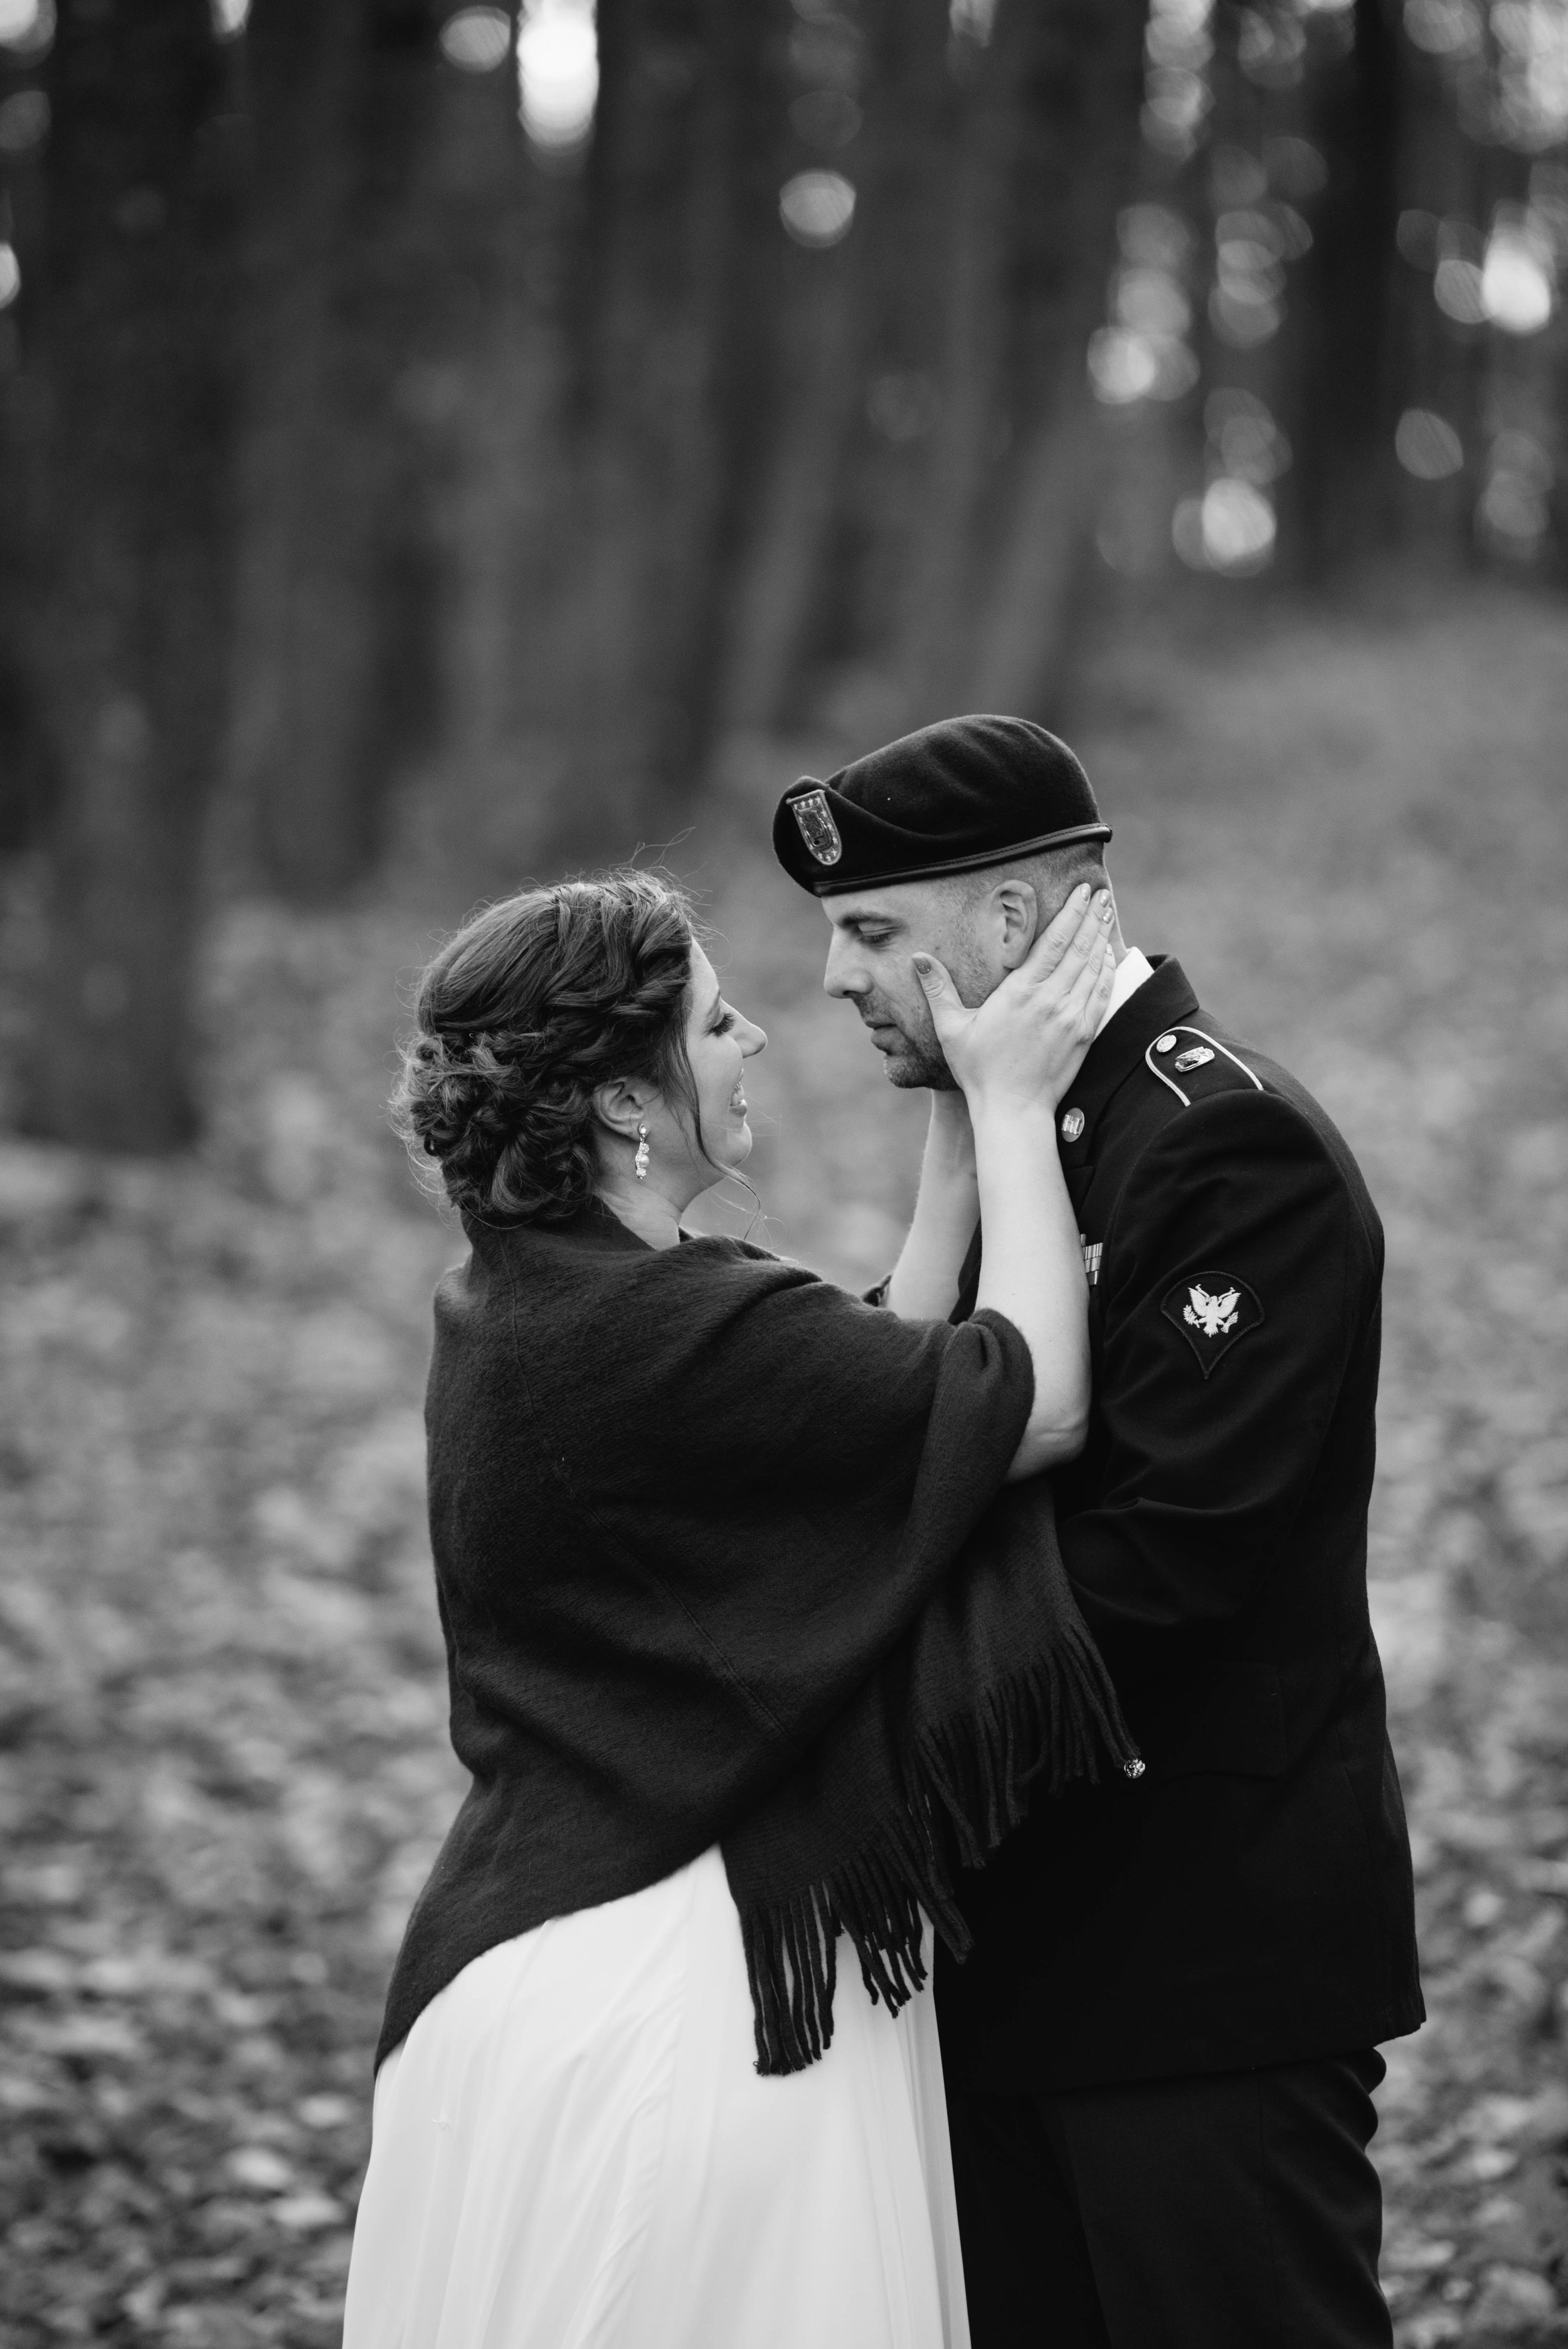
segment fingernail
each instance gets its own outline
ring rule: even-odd
[[[1075,899],[1081,902],[1089,896],[1089,884],[1080,884],[1074,892]]]

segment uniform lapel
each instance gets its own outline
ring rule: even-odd
[[[1057,1112],[1058,1150],[1074,1212],[1080,1211],[1095,1174],[1097,1130],[1113,1096],[1141,1062],[1149,1043],[1167,1028],[1190,1017],[1198,1008],[1197,999],[1179,964],[1172,957],[1152,957],[1154,974],[1129,998],[1097,1037]],[[949,1319],[962,1322],[974,1311],[981,1261],[982,1233],[977,1227],[960,1276],[958,1301]],[[1098,1283],[1098,1234],[1084,1233],[1086,1268],[1092,1289]],[[1083,1120],[1069,1141],[1067,1133],[1076,1125],[1075,1111]]]
[[[1150,1042],[1165,1029],[1189,1017],[1199,1008],[1197,999],[1179,963],[1171,957],[1153,957],[1153,976],[1130,996],[1096,1038],[1060,1106],[1057,1122],[1059,1152],[1072,1204],[1078,1208],[1086,1195],[1095,1170],[1097,1134],[1106,1110],[1116,1092],[1141,1063]]]

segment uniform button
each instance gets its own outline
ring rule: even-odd
[[[1156,1051],[1161,1054],[1167,1054],[1174,1049],[1178,1040],[1174,1033],[1165,1033],[1156,1040],[1155,1048]]]
[[[1061,1118],[1060,1130],[1063,1139],[1069,1143],[1076,1142],[1083,1133],[1086,1122],[1084,1112],[1077,1107],[1067,1110]]]

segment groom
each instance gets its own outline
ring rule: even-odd
[[[962,1969],[939,1959],[937,1984],[974,2349],[1387,2349],[1392,2331],[1377,2282],[1380,2191],[1367,2152],[1383,2064],[1375,2045],[1420,2024],[1409,1853],[1365,1587],[1384,1242],[1375,1211],[1345,1141],[1301,1085],[1202,1010],[1179,964],[1128,947],[1116,929],[1116,984],[1103,1024],[1059,1110],[1059,1154],[1083,1235],[1095,1392],[1087,1448],[1055,1481],[1061,1546],[1076,1596],[1115,1681],[1147,1772],[1043,1806],[965,1886],[975,1951]],[[930,727],[784,795],[773,843],[789,875],[819,896],[831,926],[826,988],[854,1003],[895,1085],[934,1088],[934,1129],[963,1120],[912,953],[934,956],[970,1006],[985,999],[1081,880],[1105,886],[1103,824],[1084,771],[1064,743],[1024,719],[973,716]],[[959,1278],[954,1319],[973,1309],[981,1234]]]

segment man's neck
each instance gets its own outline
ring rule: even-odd
[[[1118,931],[1115,947],[1116,974],[1110,997],[1100,1023],[1100,1031],[1152,973],[1152,967],[1140,950],[1127,946]]]

